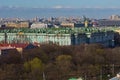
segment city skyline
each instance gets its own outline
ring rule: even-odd
[[[101,0],[103,1],[99,0],[101,1],[97,0],[91,0],[93,1],[87,0],[33,0],[35,1],[31,0],[0,0],[0,7],[17,7],[32,8],[120,8],[120,4],[119,6],[120,1],[118,0]]]

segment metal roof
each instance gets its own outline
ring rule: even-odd
[[[83,27],[81,28],[46,28],[36,29],[22,28],[6,29],[2,29],[1,28],[0,33],[21,33],[19,32],[28,33],[40,33],[53,34],[67,34],[80,33],[89,33],[102,32],[111,31],[114,29],[110,28],[100,28],[86,27],[88,28]]]

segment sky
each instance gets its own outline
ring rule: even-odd
[[[0,7],[23,7],[38,8],[120,8],[120,0],[0,0]]]

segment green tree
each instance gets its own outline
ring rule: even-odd
[[[68,76],[72,70],[71,68],[72,66],[72,57],[69,55],[61,55],[57,57],[56,60],[56,66],[57,66],[60,77],[62,80],[66,80],[68,77]]]
[[[24,67],[27,72],[28,72],[28,76],[30,77],[27,77],[31,80],[41,80],[42,79],[42,75],[44,70],[42,61],[38,58],[35,58],[32,60],[24,63]]]

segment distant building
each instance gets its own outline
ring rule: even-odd
[[[118,15],[112,15],[111,17],[110,15],[110,20],[120,20],[120,16]]]
[[[98,20],[98,26],[103,27],[108,27],[113,26],[111,27],[116,26],[120,26],[120,20]]]
[[[0,24],[0,28],[5,28],[6,27],[5,24]]]
[[[84,27],[84,23],[75,23],[75,27],[77,28]]]
[[[39,20],[39,17],[36,17],[31,20],[34,22],[39,22],[40,18]]]
[[[41,22],[37,23],[33,23],[30,28],[47,28],[49,26],[47,24],[43,23],[39,23]]]
[[[76,28],[85,27],[85,24],[83,23],[75,23],[74,26]],[[86,27],[92,27],[93,25],[94,24],[86,23]]]
[[[95,19],[91,21],[93,27],[97,27],[98,25],[98,21]]]
[[[29,22],[8,22],[4,24],[7,26],[5,27],[9,27],[20,28],[27,27],[28,29],[29,25]]]
[[[63,27],[75,28],[74,27],[74,23],[64,22],[63,21],[60,25]]]
[[[25,27],[28,28],[29,26],[29,22],[20,22],[18,25],[18,27],[23,28],[21,27]]]

